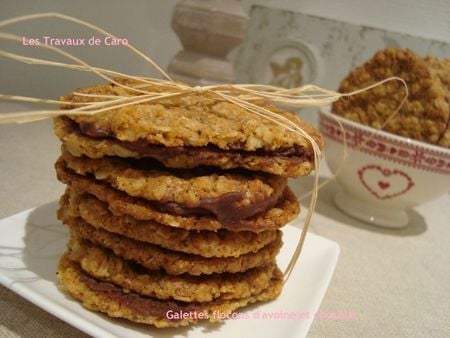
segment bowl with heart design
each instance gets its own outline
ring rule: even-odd
[[[353,217],[371,224],[394,228],[400,228],[406,226],[409,222],[407,209],[425,203],[450,191],[450,149],[433,145],[396,135],[354,122],[333,114],[329,110],[321,109],[319,116],[319,128],[325,139],[325,145],[324,154],[328,165],[342,189],[334,197],[334,201],[337,207]],[[345,130],[348,157],[343,161],[344,147],[344,133],[339,122]]]

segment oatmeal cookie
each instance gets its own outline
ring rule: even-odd
[[[151,201],[160,210],[186,216],[191,215],[214,214],[219,221],[226,223],[233,222],[253,216],[273,207],[282,195],[287,183],[287,179],[280,176],[251,173],[247,171],[225,171],[214,168],[168,169],[153,160],[137,160],[105,157],[98,159],[91,159],[87,157],[77,157],[64,150],[60,160],[64,162],[65,166],[80,175],[91,176],[100,181],[107,182],[111,187],[124,192],[128,195],[145,199]]]
[[[207,302],[218,299],[225,300],[248,297],[259,293],[268,287],[275,265],[271,264],[234,274],[227,273],[204,276],[194,276],[186,274],[175,276],[166,274],[162,271],[148,270],[138,265],[114,255],[111,251],[107,250],[83,240],[71,239],[68,248],[68,257],[73,261],[78,263],[83,270],[91,276],[102,281],[113,283],[123,288],[139,294],[159,299],[173,299],[188,302]]]
[[[287,186],[280,201],[272,208],[265,212],[247,219],[232,223],[221,223],[214,217],[207,215],[203,215],[179,216],[160,211],[147,201],[142,199],[129,196],[124,193],[114,189],[103,183],[91,178],[76,174],[65,167],[63,162],[58,161],[55,165],[58,178],[60,181],[66,184],[73,190],[79,193],[88,193],[93,195],[98,199],[108,204],[108,208],[117,216],[129,215],[138,220],[151,220],[165,225],[190,230],[213,230],[226,229],[232,231],[246,231],[259,232],[277,229],[294,219],[298,215],[300,208],[297,198]]]
[[[69,118],[63,116],[55,118],[54,129],[55,133],[69,152],[76,156],[86,155],[91,158],[98,158],[108,156],[114,156],[126,158],[154,158],[168,167],[177,168],[194,168],[200,166],[214,166],[224,169],[243,168],[254,171],[260,171],[282,176],[295,177],[308,175],[314,167],[314,160],[313,151],[310,146],[293,145],[287,148],[281,148],[274,150],[267,150],[261,149],[250,151],[235,149],[225,150],[209,145],[199,147],[185,146],[177,146],[169,147],[157,144],[143,144],[139,141],[129,142],[109,137],[93,137],[91,133],[83,133],[79,125]],[[321,147],[323,142],[317,131],[310,130],[311,134]]]
[[[200,319],[207,319],[213,322],[219,320],[219,313],[222,318],[233,311],[248,304],[275,299],[282,290],[282,273],[276,268],[269,285],[264,291],[253,296],[232,300],[221,300],[209,302],[193,302],[189,303],[173,300],[160,300],[130,292],[110,283],[100,281],[88,275],[74,262],[69,259],[66,253],[60,260],[58,268],[58,277],[61,287],[78,300],[88,309],[105,313],[109,316],[123,318],[140,323],[152,324],[157,327],[172,327],[185,326],[196,322]],[[184,319],[178,319],[171,315],[181,312],[189,315]]]
[[[252,268],[259,267],[272,263],[280,249],[282,242],[281,238],[282,236],[281,232],[277,233],[276,239],[258,251],[257,252],[245,254],[238,257],[206,257],[169,250],[156,245],[131,239],[126,237],[111,233],[102,229],[95,228],[79,218],[75,218],[64,215],[64,209],[59,209],[59,217],[70,229],[73,236],[82,238],[102,247],[112,250],[114,254],[127,260],[131,260],[151,270],[157,270],[161,269],[165,270],[167,274],[176,275],[187,273],[196,276],[204,274],[208,274],[228,272],[233,273],[245,271]]]
[[[268,151],[285,150],[294,147],[303,148],[311,150],[309,142],[304,138],[271,121],[250,112],[211,93],[194,93],[120,108],[92,115],[70,116],[78,124],[83,133],[92,137],[107,137],[126,142],[137,142],[144,144],[160,145],[167,147],[197,147],[214,146],[223,150],[254,151],[263,150]],[[306,131],[321,144],[321,137],[317,130],[301,121],[295,114],[281,111],[273,106],[260,102],[255,102],[256,105],[262,105],[265,109],[269,109],[302,127]],[[130,96],[128,92],[112,84],[77,89],[76,93]],[[62,97],[62,100],[78,103],[95,101],[100,99],[72,94]],[[61,109],[76,108],[77,106],[69,104],[64,104]]]
[[[374,57],[361,66],[353,70],[340,84],[339,92],[346,93],[365,87],[392,76],[396,76],[405,80],[408,86],[409,94],[408,100],[396,116],[389,121],[384,130],[406,137],[430,143],[437,144],[447,129],[450,116],[449,105],[447,101],[445,89],[442,84],[437,73],[428,65],[426,61],[408,49],[388,48],[375,53]],[[332,112],[354,121],[377,128],[381,127],[399,105],[405,94],[404,86],[398,81],[392,81],[353,96],[344,98],[334,103]]]
[[[441,82],[446,94],[446,99],[448,104],[450,105],[450,59],[441,59],[433,57],[426,57],[425,61],[433,70],[437,75]],[[450,120],[449,120],[447,128],[443,134],[438,141],[438,145],[450,148]]]
[[[158,245],[165,248],[206,257],[236,257],[251,252],[255,252],[274,240],[278,234],[274,229],[259,233],[245,231],[237,232],[231,232],[226,230],[210,231],[189,231],[184,229],[171,227],[152,221],[139,221],[129,216],[114,216],[109,210],[106,203],[100,201],[93,196],[88,194],[80,195],[72,191],[65,194],[61,199],[61,207],[69,213],[71,217],[80,217],[86,222],[95,227],[133,239]]]

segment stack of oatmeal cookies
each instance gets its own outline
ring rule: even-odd
[[[234,104],[218,99],[211,93],[194,93],[160,101],[127,106],[89,116],[62,116],[55,119],[55,131],[62,143],[62,153],[56,164],[57,178],[68,186],[60,201],[58,216],[69,228],[71,236],[67,250],[59,262],[58,275],[62,288],[90,309],[137,322],[153,324],[158,327],[183,326],[205,318],[214,321],[226,318],[235,310],[248,304],[276,298],[282,289],[282,274],[276,265],[276,257],[282,244],[280,228],[299,214],[299,202],[287,185],[287,178],[307,175],[313,168],[313,151],[311,145],[303,138]],[[98,101],[110,96],[127,97],[132,95],[130,91],[112,84],[81,89],[65,97],[66,109],[75,108],[75,103]],[[322,140],[318,132],[290,113],[278,112],[298,124],[321,145]],[[267,108],[276,109],[262,102],[257,102]]]

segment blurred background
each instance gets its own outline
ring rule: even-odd
[[[268,53],[284,47],[276,44],[270,35],[285,34],[287,45],[299,49],[304,58],[311,59],[313,70],[306,69],[302,77],[303,82],[310,80],[331,89],[336,89],[338,77],[343,77],[351,65],[324,50],[327,42],[324,36],[328,22],[355,25],[355,38],[361,29],[371,29],[394,32],[395,39],[402,41],[404,34],[419,38],[405,43],[409,48],[417,42],[421,53],[433,48],[434,55],[447,52],[423,43],[421,38],[450,44],[450,6],[448,1],[438,0],[421,1],[397,0],[381,0],[376,2],[368,0],[345,0],[325,1],[309,0],[299,1],[242,0],[242,7],[249,16],[248,31],[241,46],[234,50],[230,56],[237,70],[237,80],[241,82],[271,82],[267,78],[267,69],[250,69],[249,65],[261,66],[257,59],[268,56],[252,53],[256,43],[264,40],[271,49]],[[50,0],[33,1],[15,0],[1,0],[0,5],[0,19],[38,12],[59,12],[90,21],[120,37],[127,38],[130,43],[154,59],[165,70],[169,62],[182,47],[177,36],[171,28],[171,18],[177,0],[137,0],[133,1],[107,0],[88,1]],[[51,98],[57,97],[77,87],[99,82],[96,76],[74,71],[69,71],[43,66],[32,66],[0,58],[0,93]],[[153,75],[151,67],[122,47],[103,47],[76,47],[67,49],[91,64],[132,74]],[[46,35],[65,37],[89,37],[97,34],[76,25],[53,19],[47,19],[5,27],[4,31],[31,38]],[[65,60],[48,53],[29,46],[24,47],[0,40],[0,48],[32,56],[46,56],[58,60]],[[283,20],[304,22],[302,15],[319,22],[313,32],[299,28],[295,24],[286,31]],[[288,62],[289,49],[274,56],[285,60],[266,61],[273,72],[289,66],[296,67],[295,63]],[[367,51],[358,56],[362,59],[370,57],[376,49],[384,46],[368,46]],[[298,83],[299,78],[289,81],[278,76],[278,83]],[[330,79],[327,75],[332,69],[342,69]],[[269,19],[271,28],[263,25]],[[368,42],[362,36],[359,44]],[[388,39],[383,41],[388,45],[393,42]],[[319,32],[322,21],[324,32]],[[355,63],[360,60],[350,60]],[[324,63],[329,69],[324,69]]]

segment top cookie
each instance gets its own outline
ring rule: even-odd
[[[345,93],[360,89],[392,76],[396,76],[405,80],[408,86],[409,94],[408,100],[394,118],[385,126],[384,130],[403,136],[434,144],[438,144],[447,129],[450,116],[449,105],[447,101],[447,94],[437,73],[426,61],[409,50],[396,48],[389,48],[377,52],[374,57],[361,66],[355,69],[341,82],[339,91]],[[402,100],[405,94],[403,86],[399,81],[392,81],[372,89],[338,101],[333,104],[332,112],[344,117],[379,129],[387,119],[391,116]]]
[[[72,134],[78,132],[82,136],[97,140],[113,140],[120,143],[119,145],[143,156],[150,156],[156,152],[155,147],[165,147],[165,156],[173,157],[185,150],[195,154],[201,160],[223,156],[224,152],[232,155],[255,156],[262,158],[293,158],[296,164],[313,161],[313,150],[309,140],[277,124],[248,111],[213,94],[214,93],[196,93],[118,108],[91,116],[68,116],[76,125],[76,130],[72,130]],[[258,104],[287,118],[302,128],[321,146],[323,141],[318,131],[305,123],[292,113],[281,111],[275,107],[259,101]],[[130,96],[130,92],[112,84],[78,89],[78,93],[107,95]],[[80,96],[73,93],[61,98],[66,101],[77,102],[89,102],[103,100],[99,98]],[[309,173],[313,166],[309,169],[300,173],[287,174],[286,176],[298,176]],[[61,107],[68,110],[76,105],[66,104]],[[223,159],[215,163],[200,163],[220,166]],[[235,163],[233,167],[228,161],[226,169],[239,166]],[[250,168],[247,161],[247,169],[260,170],[260,168]],[[152,86],[151,90],[157,91],[161,89]],[[282,171],[276,174],[283,175]],[[202,149],[203,153],[197,151]]]
[[[195,93],[142,104],[129,106],[97,114],[93,116],[71,116],[80,126],[83,132],[92,137],[103,136],[113,137],[125,142],[143,142],[171,147],[200,147],[213,145],[224,150],[234,150],[253,151],[260,150],[271,151],[296,147],[311,149],[307,140],[266,119],[247,111],[243,108],[219,98],[210,93]],[[130,96],[129,92],[120,87],[110,84],[78,89],[77,93]],[[293,114],[276,110],[279,114],[294,122],[315,138],[318,143],[322,142],[318,132],[312,127],[306,124]],[[74,102],[91,102],[99,99],[71,94],[61,99]],[[277,110],[267,104],[261,104],[265,109]],[[62,108],[73,108],[76,106],[66,105]]]

